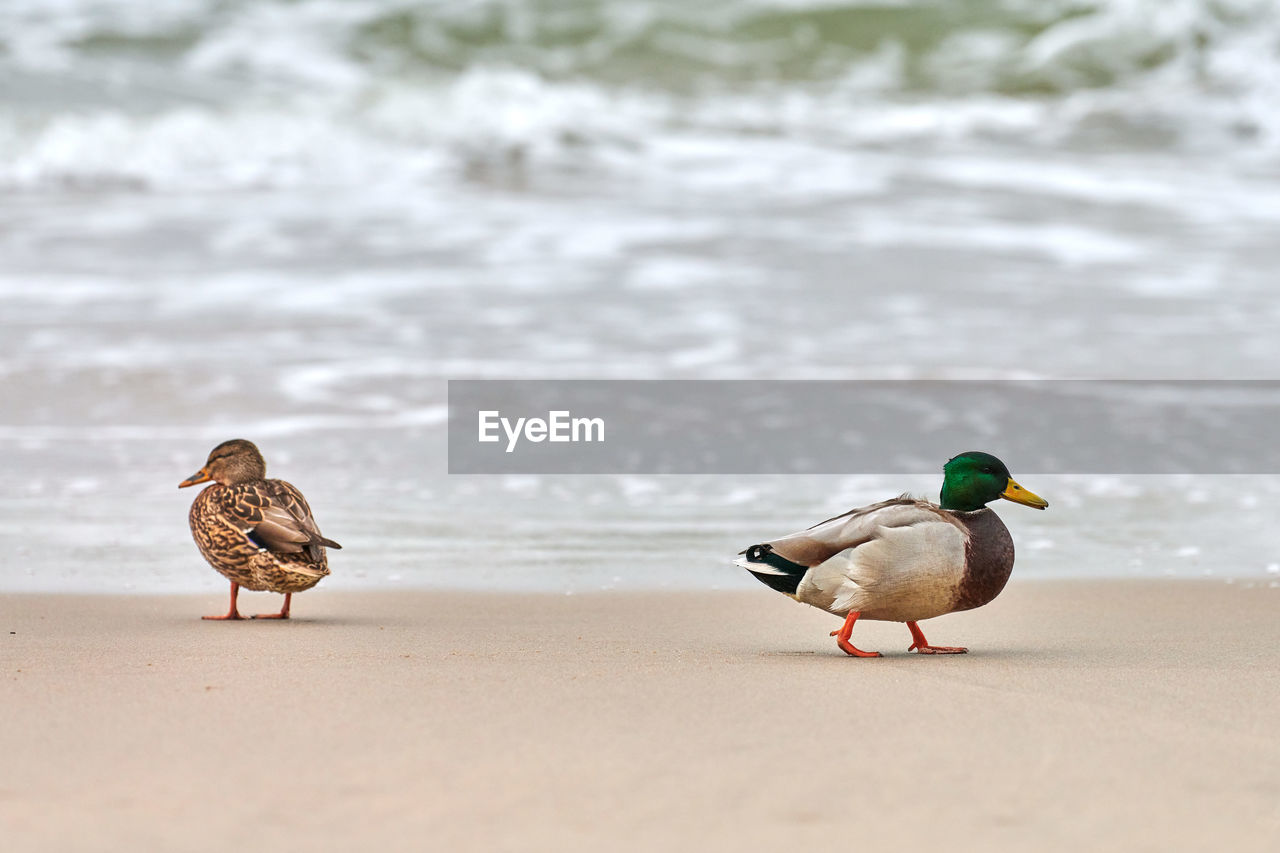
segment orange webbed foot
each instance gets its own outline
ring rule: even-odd
[[[251,617],[253,619],[275,619],[286,620],[290,618],[291,594],[287,594],[281,611],[279,613],[267,614],[258,614]]]
[[[233,581],[230,588],[230,597],[229,610],[225,615],[203,616],[202,619],[212,621],[232,621],[243,620],[244,617],[239,614],[237,605],[238,593],[240,588],[238,584]]]
[[[962,654],[967,653],[968,649],[964,647],[931,646],[927,641],[916,622],[906,622],[908,627],[912,634],[913,642],[908,651],[916,651],[921,654]]]
[[[848,655],[863,658],[882,657],[881,653],[863,651],[853,646],[849,641],[853,627],[860,615],[857,611],[849,613],[843,626],[836,631],[832,631],[829,635],[837,637],[837,646]]]
[[[921,654],[962,654],[967,653],[968,649],[964,647],[952,647],[932,646],[928,645],[920,646],[913,644],[908,649],[908,651],[916,651]]]

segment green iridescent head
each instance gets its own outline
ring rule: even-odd
[[[998,498],[1002,498],[1039,509],[1046,509],[1048,502],[1020,486],[1011,476],[1005,464],[993,455],[977,451],[971,451],[960,454],[948,461],[944,467],[944,481],[941,493],[941,508],[960,511],[974,511],[982,508],[989,502]]]

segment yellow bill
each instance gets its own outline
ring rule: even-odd
[[[207,468],[203,468],[185,480],[178,484],[178,488],[182,488],[209,481],[213,478],[207,473]]]
[[[1010,501],[1043,510],[1048,507],[1048,502],[1037,495],[1025,489],[1010,477],[1005,490],[999,496]]]

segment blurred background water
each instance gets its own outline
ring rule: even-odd
[[[247,436],[261,445],[272,472],[306,491],[324,531],[347,547],[333,556],[331,587],[410,585],[572,590],[667,586],[751,586],[727,561],[739,548],[906,489],[934,496],[940,477],[449,477],[445,473],[446,378],[1278,378],[1280,302],[1274,294],[1280,204],[1280,5],[1246,0],[990,0],[972,2],[843,2],[839,0],[485,0],[434,2],[387,0],[10,0],[0,6],[0,407],[0,589],[135,591],[220,590],[226,583],[202,563],[185,528],[191,493],[175,488],[221,439]],[[1280,491],[1277,477],[1038,476],[1007,458],[1018,479],[1053,502],[1047,513],[999,507],[1019,543],[1020,577],[1216,576],[1266,588],[1280,587],[1280,553],[1270,512]]]

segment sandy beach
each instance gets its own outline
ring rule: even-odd
[[[886,3],[881,0],[352,2],[27,0],[0,6],[0,530],[0,853],[271,850],[586,853],[1280,851],[1280,458],[1271,439],[1280,407],[1280,3],[1096,0],[1086,3]],[[925,623],[927,640],[971,655],[919,657],[903,625],[858,624],[853,641],[885,659],[848,659],[828,634],[840,621],[767,590],[729,562],[744,548],[902,493],[940,499],[945,461],[972,449],[997,454],[1050,511],[998,505],[1019,554],[1012,585],[991,606]],[[295,599],[290,622],[201,622],[227,609],[227,583],[201,558],[188,524],[194,493],[176,487],[229,438],[256,442],[273,477],[297,486],[335,549],[328,579]],[[557,465],[455,474],[468,443],[506,459],[556,448]],[[603,440],[563,443],[541,429],[569,412]],[[518,444],[488,441],[486,412],[526,426]],[[547,380],[617,381],[607,396],[560,394]],[[277,612],[280,596],[245,593],[243,613]],[[507,390],[459,406],[464,379]],[[1034,397],[995,393],[1030,381]]]
[[[239,846],[297,849],[577,850],[885,848],[925,844],[949,850],[1272,850],[1280,839],[1280,745],[1274,726],[1280,699],[1280,591],[1242,582],[1018,582],[991,606],[924,624],[931,642],[969,645],[970,655],[929,658],[905,653],[909,635],[902,625],[861,623],[854,639],[887,657],[868,661],[845,658],[826,635],[835,619],[766,591],[507,596],[441,592],[355,593],[317,590],[298,597],[292,622],[202,623],[226,603],[218,596],[135,597],[15,595],[0,596],[4,724],[0,732],[0,811],[6,850],[211,850]],[[278,597],[243,595],[244,612],[268,612]]]

